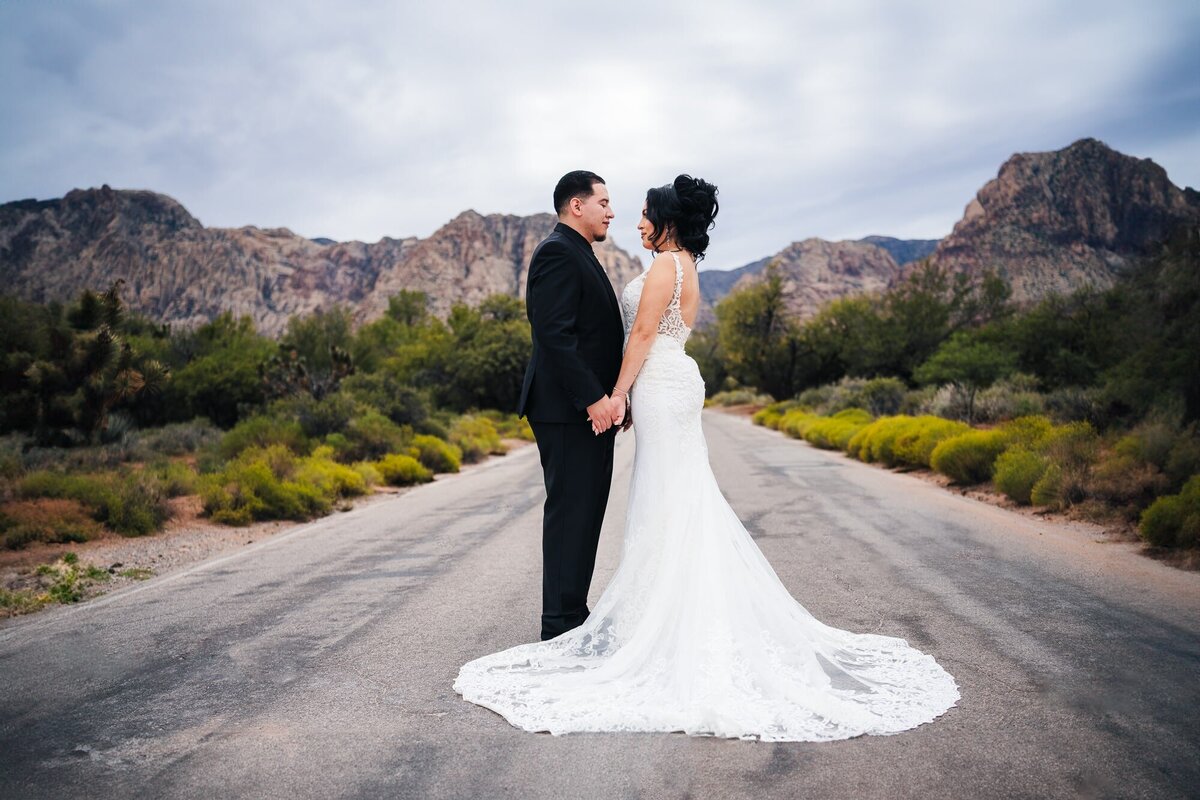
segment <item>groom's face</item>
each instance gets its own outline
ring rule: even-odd
[[[580,198],[581,226],[593,242],[605,241],[610,223],[615,214],[611,211],[609,194],[606,185],[602,183],[595,183],[592,195],[586,198]]]

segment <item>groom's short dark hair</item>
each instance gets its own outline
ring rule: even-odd
[[[579,197],[588,198],[594,193],[593,186],[598,183],[605,184],[604,179],[592,172],[583,170],[577,170],[568,173],[561,178],[555,188],[553,196],[554,207],[557,214],[562,214],[570,200]]]

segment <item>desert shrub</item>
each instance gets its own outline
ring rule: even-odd
[[[1133,519],[1157,497],[1169,491],[1169,480],[1158,467],[1131,454],[1121,446],[1123,439],[1111,454],[1099,461],[1092,470],[1088,485],[1088,494],[1122,510]]]
[[[971,430],[970,426],[964,423],[931,416],[921,416],[898,435],[893,447],[894,458],[899,463],[926,467],[930,466],[930,457],[937,444],[944,440]]]
[[[427,482],[433,480],[433,473],[411,456],[400,454],[391,454],[379,460],[374,465],[385,482],[391,485],[403,486]]]
[[[132,437],[132,447],[137,456],[145,461],[158,455],[175,456],[193,453],[205,447],[216,445],[222,439],[222,431],[206,417],[198,417],[188,422],[171,423],[158,428],[139,430]]]
[[[461,449],[463,463],[475,463],[490,454],[503,454],[507,451],[493,423],[486,417],[468,414],[460,417],[450,430],[449,441]]]
[[[217,473],[202,476],[199,487],[205,511],[215,521],[232,525],[245,525],[255,520],[276,519],[305,520],[329,511],[332,499],[322,492],[319,486],[293,479],[298,471],[299,464],[295,454],[282,445],[275,444],[266,448],[249,447]]]
[[[92,518],[87,508],[77,500],[65,498],[43,498],[39,499],[13,501],[0,507],[0,542],[6,549],[19,549],[34,541],[51,543],[82,542],[99,536],[103,530],[102,525]]]
[[[858,402],[853,404],[868,410],[872,416],[878,417],[899,414],[907,391],[905,383],[896,377],[882,377],[869,380],[863,385]]]
[[[705,401],[705,406],[715,406],[726,407],[740,405],[768,405],[774,402],[774,398],[767,394],[760,393],[751,388],[739,388],[715,393]]]
[[[989,430],[972,430],[941,440],[930,453],[930,467],[960,484],[973,484],[987,481],[992,478],[995,461],[1009,444],[1009,437],[1002,430],[993,429]]]
[[[1045,411],[1055,420],[1061,423],[1067,422],[1086,421],[1101,425],[1108,421],[1108,416],[1102,396],[1102,390],[1097,387],[1085,387],[1068,386],[1051,391],[1044,396]]]
[[[417,435],[413,437],[412,446],[417,452],[417,459],[426,467],[436,473],[457,473],[460,469],[462,458],[462,451],[456,446],[448,443],[436,437],[425,435]]]
[[[56,471],[41,470],[25,476],[19,483],[18,491],[24,498],[45,497],[74,499],[88,507],[94,518],[113,530],[124,535],[142,535],[158,530],[171,514],[164,482],[149,470],[128,470],[123,472],[74,475]]]
[[[153,472],[161,482],[167,497],[177,497],[196,493],[199,477],[194,469],[185,463],[177,461],[158,461],[148,468]]]
[[[997,489],[1018,503],[1026,505],[1030,504],[1033,487],[1043,475],[1049,465],[1047,459],[1041,454],[1018,445],[1005,451],[995,460],[993,480]]]
[[[976,422],[998,422],[1018,417],[1045,413],[1046,406],[1045,399],[1038,391],[1038,383],[1036,377],[1017,373],[999,380],[993,385],[979,391],[975,399],[974,418]]]
[[[1195,475],[1188,480],[1180,493],[1159,498],[1142,513],[1139,527],[1140,535],[1148,544],[1164,547],[1195,547],[1200,544],[1200,475]]]
[[[844,450],[851,439],[859,430],[871,422],[871,415],[863,409],[851,408],[840,411],[829,417],[820,417],[801,423],[803,437],[812,444],[820,448]]]
[[[1005,423],[999,427],[1010,444],[1023,446],[1028,449],[1036,448],[1041,441],[1053,428],[1052,422],[1044,416],[1038,415],[1030,415],[1016,418]]]
[[[218,449],[221,456],[226,460],[233,459],[249,448],[265,448],[275,445],[281,445],[296,453],[304,453],[309,451],[309,443],[299,423],[266,415],[256,415],[240,421],[222,437]]]

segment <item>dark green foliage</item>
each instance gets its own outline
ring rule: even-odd
[[[268,338],[258,334],[248,315],[237,319],[227,312],[192,332],[179,333],[173,338],[174,358],[178,362],[170,385],[165,393],[166,407],[163,418],[178,421],[200,415],[206,417],[222,428],[230,428],[244,416],[262,407],[267,397],[259,366],[277,352],[277,345]]]

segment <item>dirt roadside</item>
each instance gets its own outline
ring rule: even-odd
[[[202,515],[202,502],[198,495],[171,498],[172,516],[162,531],[148,536],[128,537],[109,531],[97,538],[81,543],[34,543],[21,550],[0,550],[0,590],[19,592],[46,586],[49,577],[38,574],[38,566],[55,563],[66,554],[74,553],[80,568],[95,567],[107,574],[107,578],[80,580],[81,602],[150,578],[168,573],[311,523],[307,521],[276,520],[259,522],[243,527],[232,527],[212,522]],[[372,494],[340,501],[334,508],[334,514],[385,501],[413,487],[376,486]],[[33,613],[54,603],[34,607],[0,607],[0,619]],[[510,453],[533,443],[517,439],[504,439]],[[501,456],[494,456],[475,464],[463,465],[459,474],[468,473]]]

